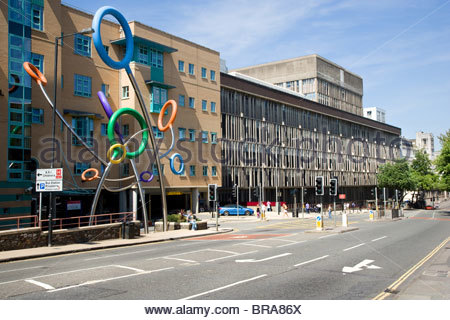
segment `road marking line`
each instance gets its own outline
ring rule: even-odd
[[[211,262],[224,259],[230,258],[243,255],[254,253],[258,252],[258,250],[254,250],[256,251],[252,251],[243,253],[239,253],[234,255],[223,257],[212,259],[205,261],[206,262]]]
[[[155,272],[163,271],[173,269],[173,267],[168,267],[170,268],[166,268],[160,269],[147,271],[139,273],[135,273],[127,275],[116,277],[109,278],[105,279],[95,280],[85,282],[80,284],[54,289],[48,291],[46,292],[51,293],[66,290],[75,288],[83,286],[95,284],[110,281],[126,278],[137,276],[154,273]]]
[[[45,268],[45,266],[36,266],[34,267],[22,268],[18,269],[8,270],[0,271],[0,273],[6,273],[8,272],[19,271],[32,269],[39,268]]]
[[[206,249],[209,251],[216,252],[220,252],[234,254],[240,254],[237,252],[229,251],[225,250],[211,249]]]
[[[450,237],[446,239],[434,249],[431,252],[415,265],[412,267],[398,279],[382,292],[378,295],[371,300],[382,300],[392,294],[390,292],[391,292],[397,289],[406,279],[425,263],[430,259],[443,247],[450,241]],[[385,292],[387,291],[391,291],[389,292]]]
[[[374,242],[388,237],[386,236],[381,237],[376,239],[374,239],[370,241]]]
[[[324,256],[310,260],[294,265],[295,267],[307,264],[313,262],[329,257],[329,255],[324,255]]]
[[[278,246],[277,248],[280,248],[292,245],[299,244],[307,241],[305,240],[301,241],[299,241],[291,243]]]
[[[178,258],[168,257],[162,257],[165,259],[173,260],[177,260],[179,261],[193,263],[197,263],[197,261],[185,259]]]
[[[38,286],[43,288],[47,290],[51,290],[56,289],[50,285],[34,280],[30,279],[26,279],[28,280],[24,280],[27,282]]]
[[[234,244],[236,245],[240,245],[255,246],[265,248],[273,248],[270,246],[261,245],[250,243],[242,243],[238,244]]]
[[[98,257],[85,259],[83,260],[86,261],[95,260],[100,259],[113,257],[127,255],[140,253],[144,252],[148,252],[156,250],[157,249],[151,249],[149,250],[144,250],[140,251],[130,252],[119,254],[110,255]]]
[[[125,269],[132,270],[138,272],[145,272],[145,270],[140,269],[127,266],[117,265],[114,266],[116,267]]]
[[[318,238],[321,239],[326,238],[338,235],[339,234],[332,234],[328,235],[320,237]]]
[[[201,293],[184,298],[178,300],[187,300],[191,299],[204,295],[215,292],[225,289],[244,283],[256,280],[267,276],[267,274],[264,274],[262,275],[248,279],[237,282],[218,288],[214,289]]]
[[[347,251],[361,246],[365,245],[365,243],[360,243],[362,244],[359,244],[355,246],[349,248],[343,249],[343,251]]]
[[[236,262],[262,262],[275,259],[280,257],[289,256],[287,255],[292,255],[292,253],[285,253],[283,254],[282,254],[270,257],[265,258],[258,260],[254,259],[236,260]]]

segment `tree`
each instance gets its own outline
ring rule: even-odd
[[[377,175],[378,182],[378,186],[382,188],[395,189],[400,191],[400,196],[399,200],[401,204],[404,197],[404,191],[411,190],[415,190],[416,184],[412,172],[411,168],[406,159],[400,159],[391,163],[387,163],[379,167],[379,172]]]
[[[441,175],[441,179],[440,184],[444,190],[450,191],[450,130],[446,130],[448,131],[444,134],[440,135],[439,137],[442,147],[440,155],[437,158],[435,162],[437,172]]]
[[[416,152],[415,158],[412,162],[411,167],[412,172],[412,176],[415,182],[417,191],[419,191],[419,195],[425,191],[430,191],[439,189],[438,183],[440,178],[433,172],[432,167],[432,163],[425,151],[420,150]]]

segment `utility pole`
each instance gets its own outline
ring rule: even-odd
[[[383,187],[383,195],[384,209],[384,213],[386,216],[386,189],[387,188]]]
[[[374,189],[375,197],[375,207],[378,217],[380,217],[380,215],[378,211],[378,195],[377,189],[376,185]]]
[[[302,185],[301,190],[301,205],[302,215],[302,219],[304,219],[304,188]]]

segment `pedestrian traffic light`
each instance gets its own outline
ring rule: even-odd
[[[215,184],[208,184],[208,193],[209,201],[216,201],[217,199],[216,191],[217,189],[217,185]]]
[[[237,186],[238,185],[234,184],[232,190],[232,194],[233,198],[236,198],[237,192]]]
[[[259,197],[259,186],[256,186],[253,192],[254,192],[254,196],[257,197]]]
[[[315,194],[318,195],[324,195],[324,189],[323,180],[323,176],[317,176],[315,179]]]
[[[338,182],[336,178],[332,178],[331,180],[330,178],[330,190],[329,195],[334,196],[338,195],[337,194],[338,184]]]

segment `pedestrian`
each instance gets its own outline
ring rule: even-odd
[[[308,214],[309,214],[310,207],[309,203],[306,203],[305,207],[307,215]]]
[[[328,208],[328,211],[329,219],[332,219],[332,212],[331,203]]]
[[[285,202],[282,206],[284,216],[288,217],[287,206]]]
[[[190,223],[192,227],[192,230],[196,231],[197,229],[197,225],[196,220],[191,211],[189,210],[188,209],[186,217],[186,221]]]
[[[352,205],[352,212],[354,212],[356,207],[355,201],[354,203],[353,201],[351,207]]]
[[[256,211],[257,213],[257,217],[259,220],[260,216],[260,206],[258,203]]]
[[[270,212],[272,211],[271,204],[271,203],[269,200],[267,203],[267,211]]]

